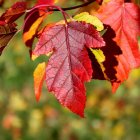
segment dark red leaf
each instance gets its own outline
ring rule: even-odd
[[[101,67],[97,61],[95,57],[91,51],[89,49],[88,51],[90,58],[92,62],[92,66],[94,71],[93,75],[93,79],[105,80],[109,80],[111,82],[120,82],[117,80],[116,73],[117,73],[115,68],[118,64],[118,59],[117,61],[116,56],[120,55],[121,53],[122,55],[122,52],[120,48],[113,39],[115,37],[115,33],[111,28],[110,26],[105,26],[106,30],[107,29],[106,33],[101,37],[103,37],[105,42],[106,42],[106,47],[101,48],[100,50],[102,50],[105,56],[105,62],[104,60],[103,65],[105,69],[104,73]]]
[[[0,6],[2,6],[4,2],[4,0],[0,0]]]
[[[39,39],[39,41],[33,53],[36,55],[46,54],[53,51],[53,54],[49,60],[46,70],[46,80],[47,86],[49,91],[54,92],[54,94],[61,104],[67,107],[72,111],[83,117],[84,115],[85,102],[86,100],[84,82],[89,81],[91,80],[92,76],[92,71],[91,62],[88,56],[88,54],[86,48],[99,48],[105,45],[105,43],[98,33],[94,28],[92,25],[81,22],[71,22],[67,24],[69,25],[57,25],[50,28],[46,28],[42,34]]]
[[[96,0],[97,3],[102,4],[103,0]]]
[[[16,3],[3,14],[0,18],[0,20],[3,20],[7,23],[13,23],[15,21],[25,13],[26,7],[26,3],[24,2],[18,2]]]
[[[17,30],[15,27],[16,27],[16,24],[12,23],[13,24],[7,24],[1,21],[0,22],[0,56],[3,50],[9,42],[11,39],[15,34]]]

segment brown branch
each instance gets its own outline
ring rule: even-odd
[[[64,11],[73,10],[79,8],[87,6],[96,1],[97,0],[91,0],[83,4],[71,7],[65,8],[60,8]],[[60,11],[57,9],[50,9],[50,11]]]

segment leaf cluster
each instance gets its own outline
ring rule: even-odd
[[[110,82],[112,86],[112,92],[115,92],[122,82],[124,82],[128,77],[131,70],[140,66],[140,54],[138,42],[138,38],[140,35],[140,8],[134,1],[118,0],[93,0],[86,2],[82,5],[64,8],[57,6],[57,0],[38,0],[33,7],[29,8],[26,2],[17,2],[3,13],[0,18],[0,55],[9,42],[18,31],[16,27],[16,20],[25,14],[24,23],[20,30],[23,30],[23,39],[26,45],[29,49],[29,51],[32,61],[42,55],[49,56],[48,62],[39,63],[34,72],[34,80],[35,94],[37,101],[40,99],[42,85],[44,81],[46,81],[47,87],[50,92],[52,92],[61,104],[82,117],[84,117],[84,110],[86,102],[86,90],[84,84],[92,79],[106,80]],[[57,22],[58,23],[46,24],[44,28],[41,26],[50,14],[51,15],[55,11],[59,11],[63,16],[64,20]],[[82,8],[78,11],[82,11],[72,17],[65,11],[75,9],[78,8]],[[34,47],[34,39],[38,40]]]

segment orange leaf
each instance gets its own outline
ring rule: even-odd
[[[45,73],[46,65],[46,63],[44,62],[39,64],[38,65],[35,70],[33,75],[34,77],[34,88],[35,92],[36,100],[39,101],[41,93],[43,83],[45,79],[45,75],[46,71]]]
[[[118,55],[117,53],[115,56],[117,62],[114,66],[116,73],[114,73],[117,78],[117,81],[113,81],[112,83],[113,87],[113,91],[115,91],[122,82],[127,79],[130,71],[131,70],[140,66],[140,52],[138,46],[138,36],[140,36],[140,8],[136,5],[133,3],[125,3],[124,0],[112,0],[112,1],[102,6],[99,10],[97,15],[100,20],[105,24],[112,28],[116,35],[113,37],[113,41],[117,44],[115,45],[111,45],[108,43],[106,44],[108,48],[104,53],[107,57],[109,61],[105,63],[111,64],[109,63],[115,63],[111,60],[110,56],[112,52],[110,50],[116,49],[115,48],[115,46],[119,46],[122,52],[122,53]],[[111,30],[108,30],[108,38],[112,35]]]
[[[26,45],[30,48],[32,48],[32,45],[35,37],[37,37],[38,30],[43,21],[46,17],[48,15],[52,13],[50,12],[46,12],[40,9],[40,10],[38,9],[36,9],[32,11],[27,14],[25,19],[25,23],[23,31],[23,39]]]

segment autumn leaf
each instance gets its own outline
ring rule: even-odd
[[[16,25],[14,22],[15,21],[24,14],[24,13],[26,9],[26,3],[24,2],[18,2],[16,3],[4,13],[2,15],[0,18],[0,54],[1,54],[3,50],[7,45],[8,43],[15,34],[17,32]]]
[[[110,80],[107,75],[105,71],[106,69],[103,63],[104,63],[106,59],[104,54],[102,50],[100,49],[94,49],[90,48],[88,51],[90,57],[92,61],[93,69],[94,70],[93,77],[99,79],[98,75],[100,75],[100,78],[101,76],[102,75],[103,75],[104,78],[103,78],[100,79],[108,79],[110,82]],[[104,28],[103,23],[95,16],[90,15],[88,12],[83,12],[79,14],[77,14],[77,15],[73,17],[76,21],[84,21],[84,22],[92,24],[98,31],[102,31]],[[102,74],[101,74],[99,73],[98,69],[100,69]]]
[[[0,56],[3,50],[7,45],[11,39],[15,34],[17,31],[16,27],[15,29],[16,25],[17,24],[11,23],[8,24],[3,21],[0,21]]]
[[[54,93],[54,94],[61,104],[68,108],[75,113],[76,113],[82,117],[84,116],[85,101],[86,101],[84,82],[90,81],[92,77],[92,69],[91,64],[86,48],[99,48],[105,45],[105,43],[98,33],[91,24],[87,24],[82,22],[70,22],[66,25],[62,24],[63,25],[56,25],[50,28],[46,28],[40,37],[36,47],[33,53],[36,55],[46,54],[53,51],[53,53],[50,59],[49,60],[46,70],[46,80],[47,86],[49,91]]]
[[[32,47],[33,41],[37,34],[39,26],[40,26],[44,19],[48,14],[44,12],[42,12],[40,13],[37,9],[36,11],[32,11],[32,13],[28,14],[27,15],[25,19],[26,23],[25,21],[23,32],[23,39],[26,45],[30,48]],[[27,17],[31,16],[30,17],[30,18]]]
[[[112,0],[103,0],[102,3],[103,4],[105,4],[111,1]]]
[[[25,13],[26,7],[26,2],[18,2],[16,3],[3,14],[2,15],[0,18],[0,20],[2,20],[6,22],[7,23],[13,23],[15,21]]]
[[[102,4],[103,0],[96,0],[97,3]]]
[[[55,4],[53,3],[57,0],[38,0],[37,3],[37,5],[46,4],[50,5]]]
[[[36,7],[42,4],[47,5],[45,4],[50,5],[51,5],[56,1],[52,0],[38,0],[37,4],[36,5],[35,7],[34,5],[34,10],[32,10],[28,13],[26,14],[24,27],[23,32],[23,39],[27,47],[30,47],[28,48],[32,49],[32,46],[34,39],[37,35],[38,30],[43,21],[46,17],[48,15],[52,13],[53,12],[47,12],[46,13],[47,9],[46,7],[41,7],[41,6],[37,8]]]
[[[90,57],[90,53],[92,55],[94,55],[94,59],[90,60],[95,63],[92,63],[93,66],[94,64],[93,68],[94,72],[93,75],[97,74],[96,73],[95,71],[97,71],[98,75],[95,76],[101,75],[100,76],[103,74],[103,76],[105,79],[110,81],[110,80],[107,75],[105,71],[106,71],[106,69],[104,65],[104,63],[106,59],[106,58],[102,50],[100,49],[95,49],[89,48],[91,49],[87,51],[91,51],[89,54]],[[97,70],[100,69],[102,74],[100,75],[99,71]],[[99,78],[100,77],[96,78],[99,79]],[[97,69],[96,67],[97,65]]]
[[[78,14],[73,17],[76,21],[86,21],[84,22],[89,23],[93,25],[97,28],[97,31],[102,31],[104,28],[103,23],[95,16],[90,15],[88,12],[83,12],[79,14]]]
[[[90,49],[95,56],[95,58],[99,61],[97,62],[101,63],[105,61],[105,57],[103,53],[100,49],[91,49],[93,48]]]
[[[118,62],[116,58],[116,56],[120,55],[121,53],[122,55],[122,52],[113,39],[115,37],[115,33],[114,32],[111,28],[112,27],[106,26],[105,27],[106,31],[104,35],[101,37],[103,37],[105,42],[106,42],[106,47],[104,47],[100,49],[103,55],[101,55],[104,59],[104,61],[99,61],[99,58],[95,55],[96,54],[92,52],[91,49],[88,50],[89,56],[92,62],[92,68],[94,69],[93,78],[93,79],[106,80],[110,81],[111,83],[115,81],[117,82],[116,72],[115,67],[117,66]]]
[[[102,31],[104,28],[103,23],[95,16],[91,15],[87,12],[84,12],[80,13],[76,15],[71,19],[67,19],[67,22],[72,22],[70,21],[74,19],[74,21],[82,21],[86,23],[92,24],[96,29],[98,31]],[[60,20],[62,21],[57,22],[57,26],[59,24],[65,24],[65,20]]]
[[[5,0],[0,0],[0,7],[3,5],[4,1]]]
[[[46,68],[46,64],[44,62],[39,64],[38,65],[35,70],[33,75],[34,77],[34,87],[36,100],[39,101],[41,93],[43,83],[45,79],[45,75],[46,71],[45,72]]]
[[[99,10],[97,15],[100,20],[105,24],[110,26],[113,30],[115,33],[115,37],[114,35],[113,40],[116,44],[115,46],[119,46],[122,52],[122,53],[115,55],[116,60],[114,62],[109,59],[106,62],[106,64],[113,63],[115,63],[113,69],[115,68],[114,78],[116,75],[117,80],[113,82],[112,81],[113,88],[113,92],[115,92],[118,87],[123,81],[127,79],[130,71],[131,70],[140,66],[140,54],[138,46],[138,39],[137,39],[140,34],[140,10],[138,6],[132,3],[124,3],[124,1],[122,0],[112,0],[112,1],[102,6],[101,7]],[[104,52],[107,58],[108,57],[109,58],[111,54],[108,46],[108,53],[107,50]],[[112,35],[111,30],[108,30],[108,37]],[[117,53],[114,46],[112,44],[112,46],[108,45],[111,47],[110,49],[113,50],[113,46],[116,53]],[[105,38],[109,41],[109,39]],[[107,72],[110,73],[110,71]],[[112,76],[113,75],[109,76],[112,77]],[[117,60],[117,64],[116,62]]]

